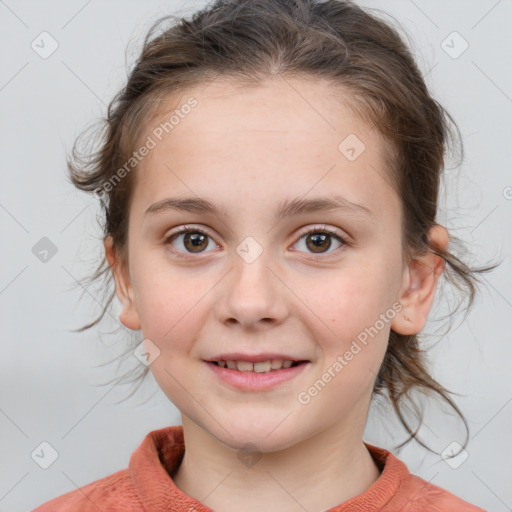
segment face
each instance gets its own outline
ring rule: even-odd
[[[180,107],[192,97],[198,102],[160,141],[153,130],[170,115],[152,119],[146,132],[157,143],[141,163],[129,215],[128,265],[116,280],[123,307],[120,319],[130,329],[141,329],[148,351],[160,350],[150,368],[160,387],[186,417],[221,442],[237,449],[250,441],[263,452],[283,449],[331,429],[340,432],[364,427],[373,385],[382,361],[404,283],[404,271],[401,252],[401,203],[384,172],[384,144],[378,133],[357,119],[339,99],[349,99],[342,90],[320,81],[275,79],[253,89],[237,88],[233,83],[214,81],[211,85],[188,89],[179,99],[169,97],[166,112]],[[269,367],[262,363],[250,373],[220,367],[209,361],[223,359],[246,361],[291,360],[301,363],[290,368],[259,373]],[[164,201],[189,198],[181,209]],[[215,207],[214,212],[200,208],[206,201]],[[326,208],[322,201],[331,202],[335,208]]]

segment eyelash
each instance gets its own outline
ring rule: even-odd
[[[340,249],[344,246],[349,245],[347,241],[337,232],[327,227],[321,226],[315,226],[301,233],[298,239],[298,241],[308,234],[326,234],[331,236],[340,242],[342,245],[330,253],[325,253],[327,256]],[[214,240],[214,237],[208,231],[203,228],[187,225],[185,225],[175,232],[165,238],[164,241],[165,245],[170,245],[173,240],[180,235],[190,233],[200,233]],[[181,258],[190,259],[193,253],[185,253],[172,248],[172,252],[178,257]],[[313,259],[322,258],[322,253],[314,254],[316,253],[308,253],[310,254],[309,258]]]

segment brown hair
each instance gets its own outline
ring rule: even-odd
[[[129,172],[111,188],[105,186],[132,155],[147,120],[157,111],[161,100],[171,93],[181,92],[192,86],[208,82],[219,76],[230,78],[235,83],[253,86],[272,76],[292,76],[327,79],[349,91],[349,106],[365,121],[377,127],[387,143],[386,163],[390,178],[401,199],[403,210],[403,251],[406,259],[431,251],[445,260],[444,277],[468,298],[467,312],[472,305],[478,280],[476,274],[492,270],[495,266],[470,268],[454,254],[433,245],[426,233],[436,222],[439,188],[446,147],[454,147],[453,119],[431,95],[409,49],[392,26],[349,1],[335,0],[219,0],[194,14],[190,19],[166,16],[153,25],[146,36],[141,53],[124,87],[111,102],[98,134],[102,142],[97,151],[79,150],[80,137],[76,142],[68,162],[71,181],[79,189],[90,192],[109,190],[100,196],[104,221],[104,236],[112,235],[119,264],[126,263],[127,222],[133,185],[133,173]],[[405,402],[413,403],[410,394],[413,389],[439,396],[451,406],[464,422],[468,442],[469,430],[465,418],[444,387],[431,377],[426,367],[425,352],[420,346],[418,335],[401,335],[391,331],[387,352],[375,383],[374,394],[387,396],[410,437],[400,447],[414,438],[430,450],[416,435],[423,419],[421,412],[415,408],[419,420],[414,430],[406,418],[403,407]],[[106,304],[97,319],[77,330],[84,331],[100,322],[115,296],[111,270],[105,257],[89,280],[105,279]],[[168,19],[175,21],[170,27],[157,32]],[[131,381],[142,379],[149,371],[145,366],[140,375]]]

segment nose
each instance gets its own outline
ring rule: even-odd
[[[222,323],[236,325],[251,330],[263,330],[281,324],[289,314],[289,293],[286,286],[275,271],[270,267],[264,251],[256,260],[249,263],[237,254],[234,255],[233,267],[223,281],[223,285],[219,289],[219,299],[215,302],[216,318]]]

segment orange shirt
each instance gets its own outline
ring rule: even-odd
[[[172,426],[150,432],[131,456],[128,468],[119,471],[54,499],[36,508],[33,512],[98,512],[98,510],[113,512],[212,512],[212,510],[181,491],[174,483],[169,475],[180,464],[185,450],[182,426]],[[363,493],[325,512],[485,512],[437,486],[409,473],[405,464],[388,451],[365,443],[381,472],[380,478]]]

